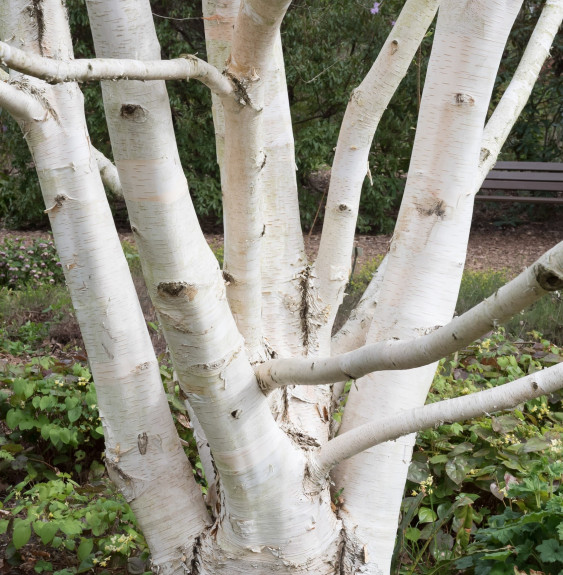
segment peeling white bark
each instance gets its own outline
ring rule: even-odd
[[[299,358],[271,360],[255,367],[255,373],[262,389],[267,392],[275,388],[293,384],[316,385],[359,379],[369,373],[386,370],[410,369],[430,364],[464,347],[504,322],[545,295],[563,287],[563,241],[549,251],[516,278],[501,288],[491,296],[461,316],[425,335],[406,340],[395,339],[371,344],[350,352],[328,358],[317,358],[313,361]]]
[[[161,63],[148,0],[89,0],[90,21],[98,54],[108,59],[73,62],[67,22],[58,0],[43,0],[28,6],[21,0],[0,0],[0,35],[13,38],[0,51],[16,67],[58,81],[112,77],[102,87],[116,166],[92,148],[86,132],[81,94],[74,82],[52,86],[12,71],[12,82],[0,72],[0,104],[18,116],[36,162],[47,208],[92,365],[106,437],[108,470],[133,506],[151,549],[155,569],[162,574],[223,574],[352,575],[359,572],[386,574],[412,441],[406,434],[443,420],[456,420],[511,406],[561,386],[561,368],[552,368],[494,390],[422,407],[434,366],[400,372],[395,369],[429,362],[468,341],[545,291],[561,288],[561,254],[555,250],[488,301],[441,329],[451,318],[461,270],[481,145],[500,125],[491,120],[483,137],[483,124],[495,70],[510,23],[517,10],[517,0],[445,0],[438,27],[406,193],[384,275],[382,266],[350,320],[332,342],[332,354],[363,348],[330,359],[330,326],[345,283],[358,198],[371,140],[379,117],[430,21],[438,0],[410,0],[366,81],[353,94],[339,142],[327,218],[317,269],[306,265],[297,209],[292,136],[280,45],[279,26],[287,0],[209,0],[204,10],[210,65],[191,60]],[[148,79],[197,74],[191,67],[202,65],[218,91],[236,97],[214,98],[218,157],[226,200],[228,303],[223,276],[200,230],[177,153],[165,83]],[[155,359],[104,195],[98,168],[111,189],[123,191],[139,250],[146,282],[164,330],[210,484],[209,499],[215,521],[212,526],[172,424]],[[329,381],[390,367],[391,373],[360,379],[349,395],[341,436],[327,442],[332,409]],[[561,16],[561,0],[549,0],[538,29],[546,39]],[[331,508],[328,471],[340,462],[332,476],[345,497],[339,520]],[[253,369],[266,381],[285,385],[284,392],[264,397]],[[521,66],[523,70],[540,66],[533,39]],[[275,352],[281,358],[254,369],[252,363]],[[513,81],[514,90],[523,95],[529,86]]]
[[[473,187],[476,179],[484,122],[497,69],[507,36],[521,3],[514,1],[444,0],[440,7],[433,48],[429,64],[406,188],[391,246],[385,277],[367,341],[371,343],[390,338],[410,339],[447,323],[453,314],[464,262],[473,204]],[[414,439],[411,435],[391,443],[381,444],[345,461],[335,469],[333,476],[338,489],[343,488],[345,495],[344,511],[369,541],[369,555],[378,558],[377,568],[388,571],[395,538],[388,525],[396,525]],[[374,373],[363,378],[351,389],[340,429],[341,434],[368,421],[375,421],[423,405],[435,370],[435,364],[411,370]]]
[[[75,84],[50,88],[42,82],[26,79],[27,83],[49,103],[50,115],[42,121],[30,120],[21,124],[34,159],[58,251],[81,329],[98,393],[99,408],[106,442],[106,463],[108,471],[133,509],[153,552],[153,563],[167,573],[183,573],[183,556],[189,557],[197,537],[208,521],[205,507],[174,427],[162,385],[158,366],[131,278],[112,219],[87,133],[82,94]],[[35,37],[34,22],[27,17],[22,3],[12,2],[0,6],[1,35],[6,36],[6,29],[18,29],[18,38],[25,40],[27,50],[41,49],[45,52],[56,43],[58,48],[54,53],[72,57],[69,40],[65,47],[66,36],[61,37],[58,22],[67,22],[59,1],[40,5],[46,28],[39,43]]]
[[[352,93],[341,128],[332,169],[320,247],[315,267],[318,280],[319,297],[326,311],[322,320],[320,332],[322,354],[328,353],[332,326],[350,274],[350,264],[361,190],[367,172],[368,156],[379,121],[409,66],[440,4],[440,0],[407,0],[396,22],[379,55],[365,79]]]

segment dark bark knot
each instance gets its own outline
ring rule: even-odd
[[[197,288],[193,284],[189,284],[184,282],[160,282],[157,287],[157,291],[160,296],[182,297],[187,298],[190,302],[193,301],[198,292]]]
[[[146,432],[142,432],[144,433],[138,435],[138,448],[141,455],[145,455],[147,451],[148,443],[148,436]]]
[[[417,211],[422,215],[429,216],[435,216],[441,219],[443,219],[446,214],[445,203],[441,200],[434,203],[431,207],[427,209],[420,207],[417,208]]]
[[[563,276],[558,276],[553,270],[546,268],[543,264],[538,264],[535,269],[535,276],[538,283],[545,291],[555,291],[563,288]]]
[[[340,204],[338,207],[338,210],[342,212],[349,211],[350,213],[351,209],[348,205],[344,204]]]
[[[473,106],[475,105],[475,101],[473,97],[469,94],[457,93],[454,97],[454,103],[459,106]]]
[[[239,419],[242,412],[242,410],[238,409],[231,412],[231,416],[235,419]]]
[[[124,104],[121,106],[120,115],[125,119],[130,120],[136,123],[143,123],[147,121],[149,113],[147,110],[140,105],[134,104]]]
[[[532,383],[532,388],[536,391],[539,387],[537,383],[535,382]]]
[[[222,274],[226,285],[235,285],[236,283],[235,279],[234,278],[231,274],[226,271],[223,271]]]
[[[396,53],[397,52],[399,47],[399,43],[396,39],[391,42],[391,50],[390,50],[392,55]]]

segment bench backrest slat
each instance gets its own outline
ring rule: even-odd
[[[508,161],[506,162],[502,161],[497,163],[492,170],[506,170],[527,171],[558,172],[563,172],[563,163],[549,162],[512,162]]]

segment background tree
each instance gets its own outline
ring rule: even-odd
[[[395,0],[385,0],[377,13],[370,13],[373,3],[363,2],[292,3],[282,25],[288,89],[297,150],[298,180],[302,224],[308,229],[323,198],[327,178],[322,179],[320,190],[312,173],[329,174],[338,132],[350,91],[361,81],[380,49],[403,4]],[[381,121],[370,153],[371,179],[364,182],[357,226],[360,232],[391,233],[402,193],[415,131],[419,101],[413,95],[422,89],[432,40],[431,27]],[[208,91],[197,82],[169,84],[168,88],[179,152],[185,174],[191,184],[191,193],[199,218],[206,230],[221,224],[222,206],[217,164],[213,158],[214,140]],[[555,103],[561,101],[562,40],[558,35],[554,41],[549,60],[533,90],[530,98],[502,151],[501,159],[525,161],[557,161],[561,156],[561,108]],[[6,226],[16,228],[45,226],[47,222],[39,203],[40,192],[35,171],[25,168],[33,164],[27,146],[17,135],[19,129],[9,114],[0,112],[5,131],[0,134],[0,146],[3,150],[0,213]],[[207,59],[201,7],[199,2],[163,2],[152,4],[162,57],[166,59],[185,52],[196,53],[203,59]],[[491,112],[513,74],[541,11],[541,0],[525,0],[509,36],[490,108]],[[83,85],[88,127],[93,143],[108,157],[112,158],[98,83]],[[94,50],[84,1],[67,2],[76,58],[94,57]],[[511,208],[517,215],[526,210],[531,217],[541,218],[546,208],[517,205]],[[127,216],[121,202],[110,196],[110,203],[121,224]]]
[[[0,3],[0,56],[11,71],[0,83],[0,104],[16,118],[30,148],[96,384],[106,444],[107,473],[130,502],[150,546],[155,572],[164,573],[388,573],[398,513],[415,431],[444,420],[451,421],[510,407],[563,386],[561,364],[491,390],[423,407],[437,359],[469,341],[544,294],[563,287],[563,248],[558,246],[484,304],[451,322],[466,249],[474,195],[533,86],[563,15],[562,0],[548,0],[520,67],[484,129],[490,98],[509,31],[522,3],[514,0],[407,0],[369,73],[351,95],[338,136],[319,255],[313,264],[305,258],[299,218],[295,157],[279,30],[288,1],[205,2],[203,7],[208,63],[191,54],[162,62],[150,5],[142,0],[88,1],[88,13],[97,59],[74,60],[66,12],[58,0],[30,4],[13,1]],[[384,272],[374,280],[352,320],[333,338],[331,328],[347,282],[360,197],[375,129],[434,18],[440,6],[404,196]],[[172,423],[155,358],[105,196],[98,165],[113,171],[90,143],[78,81],[101,80],[105,114],[117,173],[112,180],[123,192],[147,284],[167,340],[182,393],[201,441],[201,458],[210,484],[208,513]],[[163,80],[196,78],[212,90],[225,226],[225,263],[221,271],[199,227],[177,148],[169,99]],[[341,382],[353,378],[338,437],[331,423],[333,410],[340,409]],[[345,495],[337,514],[331,504],[330,484]]]

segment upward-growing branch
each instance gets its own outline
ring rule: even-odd
[[[3,108],[17,120],[32,121],[42,121],[46,119],[49,114],[47,106],[29,92],[31,86],[27,85],[28,92],[24,91],[26,85],[19,86],[0,79],[0,108]]]
[[[264,96],[264,75],[268,61],[272,57],[274,45],[282,19],[289,4],[288,0],[269,2],[262,0],[245,0],[241,4],[233,35],[232,48],[225,73],[237,86],[238,102],[224,102],[225,122],[225,150],[223,175],[225,243],[224,271],[227,284],[227,296],[238,327],[243,336],[252,361],[264,358],[262,323],[261,250],[264,223],[261,212],[262,194],[261,173],[267,161],[265,153],[262,115]]]
[[[266,391],[274,388],[292,384],[317,385],[358,378],[375,371],[409,369],[432,363],[462,348],[533,303],[546,294],[563,288],[563,242],[545,254],[525,271],[494,294],[461,316],[455,318],[449,323],[428,334],[414,339],[385,341],[368,345],[350,352],[328,358],[303,359],[299,358],[271,360],[256,367],[255,372],[262,389]]]
[[[437,10],[440,0],[407,0],[399,17],[374,64],[365,79],[352,93],[341,128],[333,164],[322,235],[316,265],[316,273],[318,277],[319,297],[325,310],[321,332],[321,343],[326,353],[333,322],[342,299],[344,288],[349,278],[350,262],[362,185],[368,170],[368,157],[374,135],[381,117],[407,70]]]
[[[526,104],[543,65],[549,55],[550,48],[563,19],[563,0],[547,0],[519,64],[509,85],[486,125],[484,130],[479,168],[479,174],[474,189],[477,194],[483,181],[496,162],[499,153],[513,126]]]

